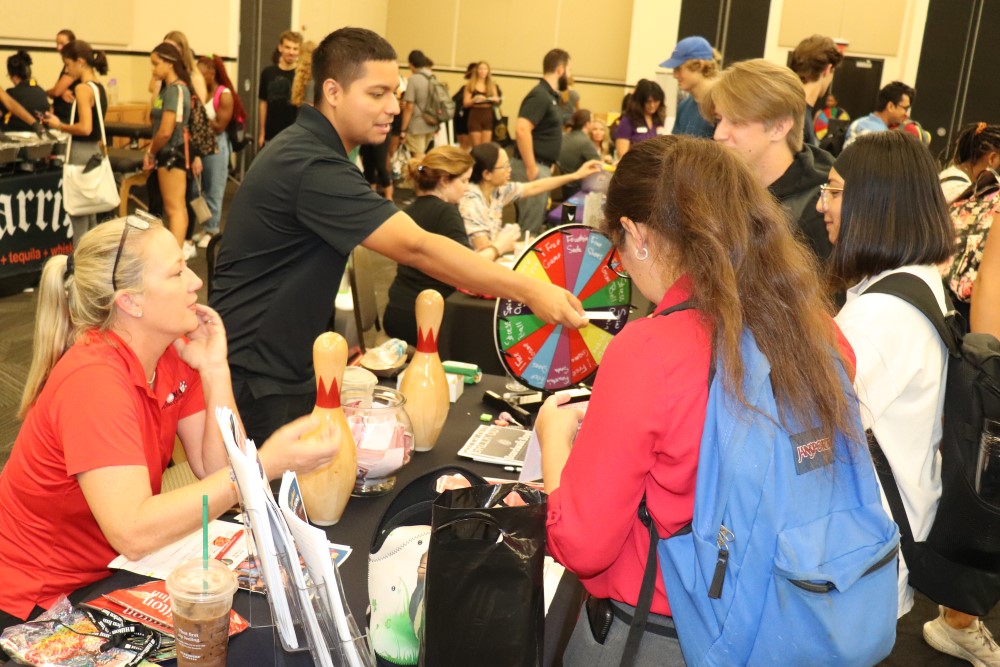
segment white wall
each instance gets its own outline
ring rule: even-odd
[[[878,58],[884,60],[882,86],[897,79],[911,85],[915,84],[929,4],[929,0],[905,0],[903,12],[896,25],[885,25],[884,30],[898,30],[900,38],[897,53],[892,55],[861,51],[848,45],[845,53],[850,56]],[[771,0],[770,12],[764,57],[773,62],[784,65],[790,52],[795,46],[779,46],[779,34],[786,0]],[[800,39],[816,33],[850,40],[851,34],[835,34],[840,25],[830,21],[828,13],[816,9],[813,24],[804,24]]]
[[[238,54],[240,0],[171,0],[170,5],[138,0],[45,0],[45,11],[39,11],[38,3],[0,0],[0,63],[15,51],[3,45],[14,45],[53,47],[55,34],[59,29],[70,28],[82,39],[99,49],[136,51],[139,55],[109,55],[109,79],[114,78],[118,84],[120,102],[149,102],[147,88],[150,77],[148,54],[170,30],[183,31],[196,53],[235,58]],[[54,84],[63,65],[56,52],[33,51],[33,74],[41,86],[47,88]],[[229,63],[231,78],[236,74],[236,64]],[[169,17],[165,17],[165,8],[169,8]]]

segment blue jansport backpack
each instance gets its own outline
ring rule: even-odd
[[[873,665],[889,654],[894,644],[897,615],[897,568],[898,530],[882,507],[872,462],[864,440],[852,441],[838,434],[835,448],[811,425],[782,429],[770,379],[770,366],[749,332],[743,332],[744,398],[761,413],[750,411],[724,391],[726,367],[720,368],[711,382],[697,475],[692,523],[660,542],[643,504],[638,511],[650,529],[684,658],[689,666],[740,665]],[[633,625],[643,626],[652,596],[652,547]],[[641,633],[631,631],[625,654],[637,649]],[[846,373],[840,371],[843,391],[855,395]],[[855,433],[863,434],[858,415]]]

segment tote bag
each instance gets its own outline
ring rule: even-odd
[[[62,180],[63,206],[70,215],[80,216],[104,212],[117,208],[120,203],[120,196],[107,152],[105,130],[99,90],[94,82],[89,82],[94,91],[97,116],[101,131],[101,140],[100,147],[101,159],[99,165],[87,170],[88,165],[78,165],[70,164],[73,139],[73,134],[69,136]],[[75,100],[71,112],[70,124],[75,122],[77,104]]]

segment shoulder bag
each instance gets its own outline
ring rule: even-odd
[[[71,215],[80,216],[104,212],[114,209],[120,205],[120,196],[107,152],[105,130],[99,88],[91,81],[89,85],[94,89],[96,111],[101,133],[99,162],[95,165],[93,160],[84,165],[76,165],[69,163],[72,152],[73,137],[71,133],[67,145],[66,160],[63,167],[62,191],[64,208]],[[75,100],[71,110],[70,125],[75,122],[77,103]]]

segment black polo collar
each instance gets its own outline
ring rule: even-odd
[[[299,112],[296,123],[316,136],[320,142],[347,158],[347,152],[336,130],[330,121],[318,110],[312,106],[303,104]]]

